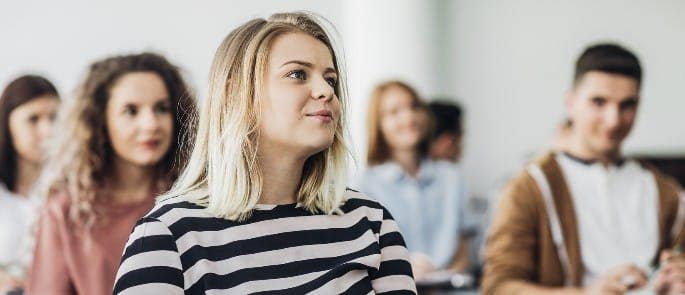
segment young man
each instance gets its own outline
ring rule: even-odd
[[[434,124],[433,133],[430,139],[429,146],[429,153],[432,158],[449,161],[454,163],[459,162],[462,154],[462,137],[463,133],[462,122],[462,110],[460,106],[456,104],[447,102],[438,101],[429,103],[428,108]]]
[[[566,107],[572,127],[564,150],[543,156],[510,182],[504,191],[488,237],[485,255],[485,272],[482,285],[484,294],[622,294],[630,290],[651,288],[659,294],[682,294],[685,277],[685,261],[667,250],[683,244],[682,221],[678,213],[680,205],[679,186],[674,180],[633,160],[621,158],[621,145],[633,126],[640,99],[639,94],[642,72],[639,62],[635,55],[620,46],[609,44],[602,44],[587,48],[577,61],[573,86],[566,97]],[[647,288],[649,274],[660,260],[669,259]]]

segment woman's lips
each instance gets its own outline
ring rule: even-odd
[[[326,110],[322,110],[312,113],[308,113],[306,116],[314,118],[326,123],[332,122],[332,114],[330,111]]]
[[[160,140],[145,140],[147,141],[142,141],[140,144],[143,148],[148,149],[154,149],[158,148],[161,142]]]

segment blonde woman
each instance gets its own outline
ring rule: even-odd
[[[173,188],[136,227],[130,237],[117,276],[114,294],[237,294],[258,293],[299,294],[309,293],[330,294],[361,294],[394,292],[398,294],[415,294],[415,286],[403,240],[392,217],[382,206],[360,194],[345,188],[345,149],[343,133],[346,99],[340,59],[319,18],[305,13],[285,13],[247,22],[230,33],[217,50],[211,72],[209,96],[201,110],[198,134],[189,164]]]
[[[196,107],[176,67],[159,55],[144,53],[133,55],[112,57],[93,64],[77,96],[61,115],[56,127],[59,132],[47,165],[45,178],[40,180],[39,187],[48,197],[40,217],[35,253],[27,290],[29,294],[111,294],[119,261],[127,238],[137,221],[153,207],[156,193],[167,190],[178,174],[184,162],[182,152],[185,130]]]
[[[463,175],[458,166],[446,161],[431,160],[427,152],[428,119],[426,108],[413,88],[401,81],[389,81],[379,84],[374,90],[370,100],[367,126],[368,130],[367,169],[362,175],[358,185],[361,191],[378,200],[394,213],[400,229],[405,236],[415,277],[420,280],[432,272],[442,270],[464,272],[469,265],[469,229],[473,227],[467,223],[466,208],[467,192]]]

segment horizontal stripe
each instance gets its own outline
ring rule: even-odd
[[[356,239],[327,244],[325,248],[320,245],[308,245],[251,254],[233,257],[228,259],[215,262],[208,260],[201,260],[184,272],[185,281],[189,284],[193,284],[200,279],[206,269],[212,269],[214,273],[222,275],[231,273],[242,268],[252,268],[273,265],[279,265],[294,261],[307,260],[319,258],[335,257],[358,251],[363,249],[374,243],[375,239],[374,234],[367,230],[363,235]]]
[[[138,239],[134,241],[126,248],[122,257],[122,260],[125,260],[132,256],[142,253],[154,251],[170,251],[175,252],[177,256],[178,254],[175,243],[171,235],[156,235],[152,236],[145,236]]]
[[[149,283],[130,287],[124,290],[114,294],[121,295],[130,295],[153,294],[176,295],[183,295],[184,291],[181,287],[173,285],[161,283]]]
[[[197,245],[181,254],[181,261],[184,269],[188,269],[194,265],[199,259],[206,259],[212,261],[224,260],[233,257],[243,255],[276,250],[298,246],[324,244],[332,243],[355,239],[359,237],[369,230],[364,218],[349,228],[336,228],[298,231],[294,232],[281,233],[229,243],[225,245],[208,247]]]
[[[306,294],[311,293],[315,290],[323,286],[329,282],[340,279],[341,277],[350,272],[356,272],[360,270],[364,270],[367,266],[362,263],[350,263],[343,266],[339,267],[327,272],[323,275],[315,279],[300,286],[288,289],[280,290],[279,294]],[[254,294],[271,294],[268,292],[260,292]],[[336,293],[329,291],[323,292],[324,294]]]
[[[132,231],[126,244],[125,243],[125,248],[130,246],[133,242],[144,236],[165,235],[171,235],[171,233],[166,225],[158,220],[150,217],[144,217],[138,221]]]
[[[331,215],[309,212],[303,208],[292,205],[280,205],[253,211],[252,216],[242,223],[211,216],[205,208],[179,198],[162,201],[145,217],[139,221],[130,236],[125,249],[115,285],[115,294],[292,294],[315,293],[369,294],[387,292],[406,292],[416,294],[404,241],[392,216],[381,204],[356,192],[346,191],[347,200],[341,208],[343,214]]]
[[[362,279],[358,281],[343,292],[340,293],[343,295],[350,295],[367,294],[372,292],[373,291],[370,280],[367,274]]]
[[[394,276],[384,277],[371,281],[372,285],[377,294],[416,294],[416,288],[415,283],[412,277],[405,275],[396,275]]]
[[[197,244],[207,247],[228,244],[232,242],[281,233],[303,230],[310,230],[348,227],[364,218],[373,222],[382,222],[380,211],[371,211],[367,208],[360,208],[341,216],[318,215],[314,216],[300,216],[268,219],[257,221],[251,219],[249,223],[238,225],[231,221],[215,218],[209,220],[205,219],[187,218],[180,219],[177,223],[189,224],[200,230],[197,225],[202,225],[202,231],[190,231],[185,224],[184,230],[178,231],[179,227],[170,229],[177,238],[177,245],[181,254]],[[375,233],[381,232],[378,228]],[[214,225],[206,226],[210,223]],[[222,223],[223,225],[214,226]]]
[[[371,277],[383,277],[397,275],[402,275],[411,274],[411,264],[406,260],[383,260],[380,265],[379,272]]]
[[[183,280],[181,270],[176,268],[160,266],[150,267],[140,268],[123,274],[116,282],[114,289],[114,294],[118,294],[128,288],[144,284],[157,283],[167,284],[183,288]]]
[[[371,286],[368,279],[367,272],[363,269],[358,270],[345,270],[344,275],[334,280],[324,278],[325,284],[318,288],[307,292],[318,294],[331,294],[345,290],[341,293],[344,293],[351,289],[360,288],[356,285],[361,282],[366,287],[364,292],[359,292],[359,290],[353,294],[362,294],[366,293],[371,290]]]
[[[406,248],[406,246],[403,238],[402,237],[400,232],[392,232],[387,234],[386,234],[379,237],[379,239],[380,247],[383,248],[391,246],[402,246]]]
[[[182,269],[177,251],[153,251],[151,252],[139,253],[139,254],[131,256],[124,260],[122,262],[118,269],[117,278],[118,279],[120,275],[128,273],[137,269],[151,267],[161,266],[170,267],[178,269]]]
[[[252,268],[243,268],[229,274],[224,275],[220,275],[213,273],[203,275],[201,279],[188,289],[193,290],[206,286],[215,289],[227,289],[238,285],[243,282],[265,280],[296,276],[308,273],[329,270],[354,260],[374,256],[378,259],[381,256],[374,251],[378,247],[373,244],[363,249],[349,254],[336,257],[319,258],[292,262],[278,265],[274,265]],[[375,269],[377,266],[369,259],[364,259],[366,269]]]

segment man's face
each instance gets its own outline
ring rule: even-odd
[[[462,137],[460,134],[456,134],[449,132],[445,132],[430,142],[429,153],[432,158],[454,162],[459,162],[461,157],[462,149]]]
[[[567,96],[567,110],[572,121],[574,131],[584,150],[590,153],[595,157],[602,157],[619,152],[621,144],[631,130],[636,116],[639,99],[639,85],[635,79],[624,75],[594,71],[590,71],[582,76],[572,91]]]

